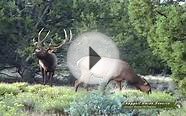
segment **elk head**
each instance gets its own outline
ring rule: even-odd
[[[38,41],[33,44],[36,45],[35,54],[38,59],[39,59],[39,63],[42,74],[43,80],[43,82],[45,85],[49,78],[50,82],[50,85],[52,85],[52,80],[57,64],[57,58],[55,54],[53,52],[59,48],[61,48],[64,44],[69,43],[70,43],[72,38],[72,33],[70,29],[70,37],[68,40],[67,34],[65,28],[64,30],[65,38],[62,43],[57,46],[56,47],[51,45],[52,41],[52,39],[49,45],[47,46],[49,47],[45,47],[44,48],[43,43],[46,39],[50,32],[51,31],[48,31],[44,38],[42,40],[40,39],[42,31],[45,29],[43,28],[39,31],[38,36]]]
[[[72,32],[70,29],[70,38],[68,38],[66,30],[64,29],[65,38],[61,44],[57,46],[52,46],[52,39],[51,41],[47,47],[43,46],[44,44],[44,42],[47,38],[50,32],[51,31],[48,31],[44,38],[41,40],[41,33],[43,32],[44,28],[43,28],[39,31],[37,39],[37,42],[34,42],[35,47],[36,45],[35,53],[38,58],[40,58],[44,57],[47,53],[51,53],[55,51],[59,48],[60,48],[64,45],[71,42],[72,38]]]
[[[149,83],[148,83],[146,79],[142,78],[139,76],[138,76],[140,80],[139,79],[138,83],[134,84],[136,87],[138,89],[143,92],[148,93],[148,94],[151,93],[151,87]]]

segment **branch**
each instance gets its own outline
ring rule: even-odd
[[[35,26],[34,26],[36,30],[37,28],[37,27],[42,20],[45,15],[49,9],[51,5],[52,2],[50,2],[46,7],[41,15],[42,16],[39,16],[38,20],[39,19]]]
[[[37,28],[37,27],[42,20],[44,16],[49,8],[49,6],[47,6],[43,12],[43,15],[42,13],[41,18],[40,16],[38,21],[34,27],[36,30]]]
[[[167,18],[167,16],[159,11],[156,11],[158,14]]]

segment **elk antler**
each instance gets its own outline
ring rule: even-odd
[[[72,40],[72,31],[70,30],[70,38],[68,39],[67,33],[66,30],[64,29],[65,38],[63,41],[59,46],[56,47],[54,47],[54,49],[57,49],[63,46],[64,44],[66,44],[67,42],[68,41],[69,44],[71,41]],[[68,40],[69,40],[69,41]]]
[[[44,39],[41,40],[40,38],[41,34],[44,29],[43,27],[39,32],[38,35],[38,39],[37,46],[40,47],[41,47],[42,42],[47,38],[50,32],[50,29],[48,32],[44,38]]]
[[[41,42],[41,44],[44,40],[45,42],[45,40],[48,36],[50,32],[50,30],[49,30],[44,38]]]

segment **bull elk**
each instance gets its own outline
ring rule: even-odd
[[[128,63],[119,59],[115,59],[111,58],[101,57],[101,58],[89,71],[89,56],[85,56],[87,57],[84,57],[79,60],[78,59],[77,65],[79,68],[81,72],[81,76],[80,77],[75,83],[75,90],[76,92],[78,88],[81,83],[87,83],[92,79],[94,79],[91,77],[98,78],[102,78],[106,84],[104,87],[104,88],[108,85],[110,81],[114,80],[117,84],[119,87],[121,91],[122,89],[122,83],[123,81],[127,81],[129,83],[134,86],[141,91],[148,93],[152,92],[151,91],[151,87],[149,83],[143,78],[142,78],[136,74],[132,68],[133,67],[130,67]]]
[[[67,43],[68,40],[68,44],[70,42],[72,38],[72,33],[70,29],[70,38],[67,37],[67,34],[65,28],[64,30],[65,38],[61,44],[55,47],[52,47],[51,42],[52,44],[52,39],[48,47],[45,48],[43,45],[43,43],[46,39],[50,32],[50,31],[45,35],[44,39],[41,40],[41,34],[44,29],[43,27],[39,32],[38,35],[38,41],[33,44],[36,45],[35,53],[34,53],[38,59],[39,61],[39,65],[42,75],[43,80],[43,84],[45,84],[49,81],[48,80],[50,81],[50,85],[52,86],[52,82],[55,70],[56,70],[57,64],[57,58],[54,52],[55,51],[59,48],[60,48],[65,44]]]

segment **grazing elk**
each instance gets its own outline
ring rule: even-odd
[[[89,71],[89,56],[85,57],[84,57],[79,60],[78,59],[77,65],[79,68],[81,72],[81,76],[75,83],[75,90],[76,92],[78,88],[81,83],[90,83],[87,81],[91,81],[94,78],[100,78],[100,82],[102,78],[102,82],[106,82],[106,86],[105,84],[104,89],[109,83],[109,82],[113,80],[116,81],[117,85],[119,85],[120,90],[122,90],[122,86],[121,83],[126,80],[129,83],[134,86],[141,91],[148,93],[151,93],[151,87],[149,83],[143,78],[142,78],[136,74],[132,68],[130,67],[128,63],[119,59],[115,59],[111,58],[101,57],[101,58]]]
[[[39,60],[39,64],[42,75],[43,80],[43,84],[45,84],[49,81],[48,80],[50,81],[50,85],[52,86],[52,82],[53,76],[57,66],[57,58],[55,54],[54,52],[53,54],[53,52],[64,45],[69,40],[68,44],[70,42],[72,38],[72,33],[70,29],[70,37],[68,40],[67,34],[65,28],[64,30],[65,38],[62,43],[58,46],[56,47],[52,47],[51,42],[52,44],[52,40],[47,48],[46,49],[43,45],[44,40],[46,39],[50,32],[49,30],[48,32],[44,38],[45,39],[40,39],[42,31],[45,29],[43,27],[38,34],[38,41],[33,44],[37,46],[36,47],[35,53],[34,53]]]

